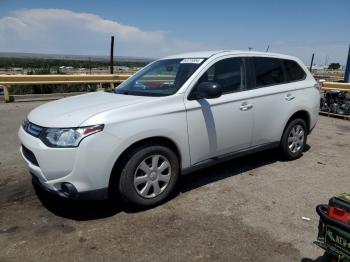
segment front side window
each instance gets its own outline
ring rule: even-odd
[[[284,74],[282,66],[281,60],[276,58],[258,57],[254,57],[253,62],[255,70],[256,82],[256,87],[260,87],[272,85],[281,84],[285,82]]]
[[[177,91],[199,67],[204,61],[204,59],[199,59],[169,59],[157,61],[146,67],[116,88],[115,93],[120,94],[147,96],[167,96],[176,93]]]
[[[222,88],[224,94],[234,92],[245,90],[246,84],[245,72],[245,68],[244,63],[242,58],[229,58],[217,62],[208,69],[201,77],[198,82],[198,84],[202,82],[214,82],[219,84]]]
[[[294,61],[290,60],[283,60],[283,64],[286,72],[287,77],[287,81],[290,82],[297,81],[305,79],[306,75],[305,71]]]

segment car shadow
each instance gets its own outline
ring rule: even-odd
[[[337,260],[333,257],[328,254],[325,253],[324,255],[319,257],[314,260],[315,259],[306,258],[304,258],[300,261],[303,262],[328,262],[339,261]]]
[[[197,171],[187,175],[181,176],[176,189],[166,200],[159,204],[160,205],[172,200],[179,194],[184,193],[211,183],[248,172],[248,175],[254,175],[254,169],[280,161],[284,161],[276,149],[271,149],[250,155],[238,158]],[[153,207],[140,208],[130,205],[122,201],[118,195],[109,200],[73,200],[63,199],[45,191],[38,187],[34,187],[38,197],[41,202],[49,211],[58,216],[74,220],[81,221],[100,219],[113,216],[120,212],[131,213],[136,213],[144,211]],[[309,150],[310,146],[306,145],[304,152]]]
[[[308,152],[311,148],[312,147],[308,144],[306,144],[304,148],[303,153]]]
[[[253,170],[262,166],[268,165],[278,161],[284,161],[280,156],[278,150],[274,149],[263,151],[246,156],[233,159],[198,171],[182,177],[180,182],[179,189],[181,193],[183,193],[208,184],[244,173],[248,171],[250,175],[254,176],[254,172],[249,172]]]
[[[118,213],[122,210],[121,201],[113,202],[109,200],[76,200],[64,199],[43,190],[35,185],[33,185],[38,198],[45,208],[54,214],[61,217],[79,221],[82,221],[100,219],[110,217]]]

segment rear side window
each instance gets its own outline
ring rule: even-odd
[[[272,85],[281,84],[285,82],[285,79],[282,64],[280,60],[281,59],[273,58],[259,57],[255,57],[253,58],[253,62],[255,69],[256,83],[256,87],[260,87]]]
[[[297,81],[305,79],[306,75],[305,71],[303,70],[297,62],[290,60],[283,60],[283,64],[286,72],[287,82],[290,82]]]

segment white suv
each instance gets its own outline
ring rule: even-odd
[[[19,137],[22,143],[21,152],[30,169],[34,182],[47,190],[67,198],[106,198],[116,191],[127,201],[137,205],[148,206],[156,204],[165,199],[174,188],[179,175],[235,157],[273,147],[280,147],[286,159],[294,159],[301,156],[306,143],[307,136],[315,126],[318,117],[320,96],[318,86],[312,75],[298,58],[278,54],[240,51],[216,51],[191,53],[172,56],[155,61],[147,66],[116,88],[115,93],[97,92],[63,99],[42,105],[32,111],[19,129]]]

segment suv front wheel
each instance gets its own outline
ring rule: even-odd
[[[124,167],[122,170],[119,181],[119,191],[122,197],[128,202],[141,206],[150,206],[158,204],[161,202],[171,193],[175,186],[179,175],[179,162],[175,153],[167,147],[160,145],[155,145],[153,146],[143,146],[132,152],[128,158]]]
[[[308,134],[306,126],[307,126],[304,120],[300,118],[296,118],[288,123],[287,127],[286,127],[281,140],[281,148],[284,155],[286,159],[291,160],[293,160],[299,158],[302,154],[304,150],[306,144],[307,138],[307,134]]]

